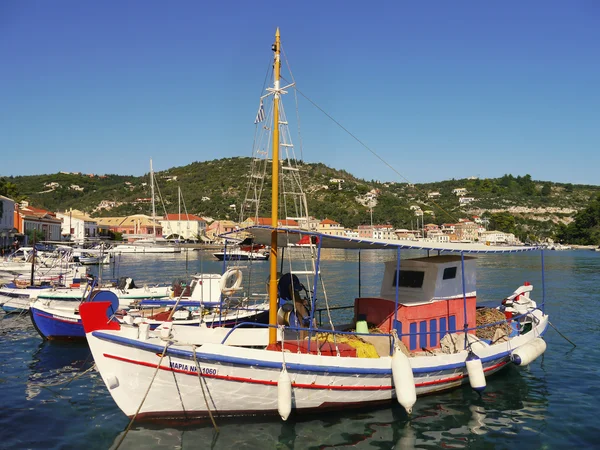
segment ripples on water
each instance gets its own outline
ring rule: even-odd
[[[548,351],[528,368],[510,367],[491,378],[482,398],[466,387],[443,394],[419,398],[410,419],[398,405],[378,410],[292,418],[286,423],[273,419],[219,421],[220,433],[216,434],[210,424],[176,427],[171,424],[161,425],[137,424],[129,431],[120,448],[187,448],[252,449],[256,448],[305,449],[369,448],[373,449],[504,448],[597,448],[600,428],[597,424],[597,390],[600,379],[600,350],[595,342],[600,325],[596,309],[600,295],[600,253],[581,251],[545,252],[546,308],[554,325],[578,345],[575,349],[552,329],[547,333]],[[43,342],[32,327],[28,316],[0,316],[0,448],[72,448],[103,449],[117,446],[129,421],[114,404],[98,374],[94,371],[83,373],[93,365],[87,345]],[[375,252],[361,253],[361,278],[359,287],[357,254],[334,250],[323,253],[322,277],[338,282],[327,286],[327,296],[331,305],[351,305],[360,291],[363,296],[377,295],[379,290],[381,261],[395,259],[393,250],[382,257]],[[479,257],[478,298],[496,303],[525,281],[533,283],[535,300],[542,301],[541,255],[534,253]],[[223,265],[202,252],[191,252],[186,255],[122,256],[115,265],[103,269],[103,277],[132,276],[137,284],[165,282],[196,272],[221,272]],[[255,264],[252,268],[255,279],[251,290],[264,294],[269,263]]]

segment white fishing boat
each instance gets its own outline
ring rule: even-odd
[[[23,313],[28,311],[31,303],[40,295],[45,293],[54,292],[58,289],[63,291],[72,292],[78,289],[82,283],[86,283],[87,274],[85,268],[77,264],[69,264],[68,269],[55,270],[51,270],[47,268],[33,268],[33,277],[29,274],[14,274],[11,281],[0,286],[0,307],[7,313]]]
[[[269,303],[263,295],[253,299],[241,294],[241,272],[236,269],[230,269],[222,275],[218,274],[195,274],[190,284],[181,289],[181,285],[136,287],[131,278],[123,278],[120,287],[103,287],[99,290],[92,290],[96,287],[95,280],[90,280],[93,284],[88,283],[79,291],[52,290],[40,293],[29,307],[32,321],[36,329],[44,339],[76,339],[84,337],[84,330],[79,310],[84,302],[99,301],[103,298],[109,298],[111,302],[109,317],[126,324],[143,323],[151,330],[168,321],[178,325],[192,326],[227,327],[238,325],[249,326],[268,322]]]
[[[154,329],[165,321],[172,321],[177,325],[194,325],[231,327],[239,324],[252,325],[259,323],[268,323],[269,307],[269,302],[265,295],[248,295],[242,287],[242,271],[232,267],[223,274],[198,273],[191,277],[191,282],[184,285],[181,280],[176,281],[172,287],[171,297],[168,302],[163,299],[146,299],[131,303],[129,309],[122,317],[124,323],[143,322],[149,325],[150,329]]]
[[[84,265],[105,265],[110,263],[111,253],[100,254],[96,254],[84,253],[79,257],[79,262]]]
[[[41,301],[36,305],[51,309],[58,302],[67,302],[66,305],[73,309],[89,294],[87,276],[84,271],[80,277],[72,278],[63,278],[67,283],[56,284],[49,282],[43,282],[32,286],[26,285],[20,286],[14,282],[0,287],[0,306],[8,313],[21,313],[29,311],[32,306],[37,300]],[[102,289],[114,292],[118,299],[121,307],[126,308],[132,303],[143,299],[147,300],[158,299],[169,299],[172,292],[169,285],[150,285],[136,286],[132,278],[122,276],[117,283],[103,283]]]
[[[258,261],[265,261],[269,259],[269,254],[267,250],[249,250],[237,247],[229,248],[223,251],[219,252],[214,252],[213,255],[220,261],[247,261],[251,260]]]
[[[347,238],[278,227],[279,182],[299,181],[298,171],[288,156],[291,146],[284,136],[286,121],[280,99],[293,85],[280,87],[281,45],[278,29],[274,44],[273,85],[260,101],[273,100],[268,114],[274,125],[262,128],[272,133],[272,162],[272,226],[257,226],[244,229],[256,244],[270,245],[269,326],[261,328],[241,328],[176,327],[169,321],[152,330],[144,323],[121,323],[110,319],[110,302],[85,303],[79,308],[87,339],[100,375],[119,408],[131,419],[165,419],[278,414],[285,420],[292,414],[378,406],[397,400],[410,414],[418,396],[454,388],[468,382],[477,392],[485,388],[487,377],[510,364],[527,365],[547,348],[542,336],[549,324],[542,301],[539,307],[530,296],[533,286],[526,282],[494,308],[477,309],[476,254],[524,252],[533,248]],[[382,250],[390,260],[381,267],[382,282],[379,295],[348,300],[349,286],[340,287],[341,298],[330,298],[320,258],[322,248]],[[307,233],[316,245],[280,254],[278,249],[297,244]],[[406,250],[420,250],[428,256],[405,259]],[[301,257],[311,258],[303,261],[284,261],[282,256]],[[294,193],[299,204],[306,205],[301,189]],[[346,315],[330,306],[346,303]],[[282,197],[292,191],[286,186]],[[223,292],[234,288],[225,284]],[[486,320],[478,327],[478,319]]]

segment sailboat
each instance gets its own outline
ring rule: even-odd
[[[268,294],[270,299],[269,326],[249,328],[178,327],[166,322],[151,332],[145,324],[123,324],[107,319],[108,301],[81,305],[80,311],[87,339],[100,375],[119,408],[131,419],[182,419],[252,415],[279,415],[284,421],[294,414],[384,406],[398,401],[410,415],[418,396],[451,389],[467,383],[478,392],[485,388],[488,376],[512,364],[525,367],[547,349],[543,336],[549,323],[544,308],[544,288],[539,306],[531,295],[534,286],[525,282],[493,308],[477,309],[476,270],[477,254],[509,253],[538,250],[530,247],[495,247],[483,245],[364,239],[336,236],[278,226],[278,215],[294,202],[307,212],[304,194],[279,185],[300,180],[300,170],[292,162],[281,98],[292,85],[280,86],[281,44],[279,29],[272,47],[274,53],[273,84],[260,99],[273,101],[268,113],[273,126],[260,126],[271,133],[271,226],[251,226],[243,230],[256,244],[270,245]],[[322,268],[321,249],[380,250],[390,259],[381,266],[382,283],[379,296],[355,298],[353,302],[330,298]],[[231,283],[221,287],[229,293],[245,288],[231,272]],[[341,315],[333,300],[346,301],[346,314]],[[298,257],[301,253],[307,260],[284,262],[284,256]],[[284,248],[301,242],[310,244],[284,252]],[[422,250],[425,256],[407,259],[415,250]],[[348,292],[348,285],[335,292]]]
[[[178,245],[162,237],[157,237],[156,232],[156,218],[155,195],[155,179],[152,162],[150,158],[150,171],[151,193],[152,215],[151,219],[153,232],[152,231],[152,236],[142,238],[127,244],[118,244],[108,251],[113,254],[132,253],[180,253],[182,248]]]

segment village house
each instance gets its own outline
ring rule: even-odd
[[[405,240],[416,240],[416,234],[414,231],[406,229],[398,229],[394,231],[398,239]]]
[[[320,233],[335,236],[345,236],[345,230],[343,226],[339,223],[327,218],[319,223],[318,230]]]
[[[43,235],[42,239],[49,241],[58,241],[61,237],[61,222],[54,213],[46,210],[30,206],[27,202],[22,202],[21,205],[15,204],[14,213],[14,226],[20,234],[24,235],[25,244],[30,244],[28,234],[34,229],[39,231]]]
[[[150,216],[140,214],[123,217],[102,217],[93,219],[97,222],[98,228],[98,233],[104,235],[109,234],[109,232],[117,233],[121,233],[124,241],[133,242],[141,238],[156,237],[162,237],[162,226]]]
[[[238,224],[230,220],[216,220],[206,227],[206,237],[211,241],[215,241],[219,240],[218,236],[222,234],[231,232],[235,231],[239,228]]]
[[[455,232],[455,224],[451,223],[445,223],[441,225],[441,231],[447,234],[454,234]]]
[[[9,198],[1,195],[0,196],[0,248],[4,249],[10,247],[14,241],[15,234],[19,232],[14,226],[14,221],[15,201]]]
[[[159,220],[163,230],[163,236],[170,239],[193,240],[197,240],[206,233],[207,226],[207,222],[202,218],[192,214],[168,214],[161,220]]]
[[[346,229],[345,232],[345,237],[352,238],[359,238],[359,233],[358,229]]]
[[[443,231],[437,230],[432,230],[427,232],[427,238],[431,240],[436,242],[445,243],[450,242],[450,235],[442,232]]]
[[[272,226],[272,219],[263,217],[257,218],[252,217],[247,219],[239,225],[242,228],[253,226]],[[298,223],[295,219],[289,218],[284,219],[279,219],[277,223],[277,227],[293,229],[297,229],[300,228]]]
[[[98,226],[96,220],[90,217],[80,210],[72,210],[61,213],[57,211],[56,217],[62,221],[61,228],[61,235],[63,239],[80,242],[82,242],[87,238],[96,238],[98,235]]]
[[[392,226],[390,225],[359,225],[357,229],[359,238],[368,238],[382,240],[396,240],[397,236]]]
[[[455,225],[455,232],[459,240],[465,242],[476,242],[479,238],[478,233],[479,225],[474,222],[470,221],[462,221]]]
[[[122,204],[122,202],[111,201],[107,200],[102,200],[95,209],[96,210],[104,209],[109,210]]]
[[[319,226],[320,220],[315,218],[311,216],[307,217],[309,218],[304,217],[298,218],[294,218],[298,223],[300,229],[308,230],[313,231],[317,231]]]

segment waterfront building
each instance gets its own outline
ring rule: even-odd
[[[186,240],[198,240],[200,236],[206,235],[207,221],[202,218],[192,214],[168,214],[160,221],[163,231],[163,237]]]
[[[61,234],[64,239],[78,242],[82,242],[87,239],[92,238],[96,238],[98,235],[98,226],[96,220],[81,211],[72,209],[61,213],[56,213],[56,217],[62,221],[61,228]]]

